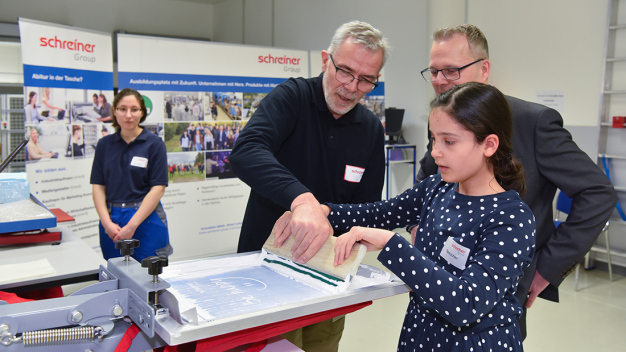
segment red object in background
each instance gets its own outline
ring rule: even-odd
[[[20,232],[8,233],[0,234],[0,246],[7,245],[14,245],[35,243],[48,242],[60,242],[62,238],[62,232],[50,232],[46,230],[37,230],[35,231]]]
[[[613,120],[612,125],[613,128],[624,128],[624,124],[626,119],[626,116],[613,116]]]
[[[75,221],[75,219],[71,216],[62,210],[58,208],[50,208],[52,209],[48,209],[57,217],[57,223],[62,222]]]
[[[19,296],[14,293],[0,291],[0,300],[4,301],[10,304],[20,303],[25,302],[29,302],[34,300],[38,300],[64,297],[63,292],[61,287],[51,287],[51,288],[35,290],[34,291],[22,292]]]

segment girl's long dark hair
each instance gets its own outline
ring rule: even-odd
[[[499,145],[496,151],[488,160],[496,179],[505,190],[516,190],[521,196],[525,195],[526,187],[524,170],[522,165],[512,154],[512,114],[504,95],[496,88],[490,85],[474,82],[470,82],[454,87],[432,100],[430,105],[431,109],[438,108],[445,112],[466,129],[474,134],[477,143],[483,142],[488,135],[493,134],[497,135],[499,139]]]

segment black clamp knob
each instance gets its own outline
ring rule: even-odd
[[[168,266],[168,258],[164,256],[153,256],[145,258],[141,261],[141,267],[148,267],[148,273],[153,276],[152,283],[158,283],[158,275],[163,272],[163,267]]]
[[[123,240],[120,240],[116,241],[115,246],[116,249],[120,249],[120,251],[121,255],[125,256],[125,261],[129,261],[129,257],[134,253],[134,248],[136,248],[140,246],[140,241],[137,239],[127,239]]]

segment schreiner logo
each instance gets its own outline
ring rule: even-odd
[[[456,250],[463,254],[466,252],[466,251],[453,244],[452,243],[452,247]]]
[[[59,39],[56,35],[52,38],[40,37],[40,46],[58,49],[63,49],[72,51],[76,51],[88,53],[94,53],[95,48],[96,44],[84,43],[77,40],[79,39],[74,39],[73,41],[63,40]],[[91,63],[94,63],[96,60],[95,56],[89,56],[76,53],[73,58],[77,61],[83,61]]]
[[[281,56],[274,56],[269,54],[265,56],[261,55],[258,56],[258,63],[277,64],[286,65],[299,66],[301,58],[289,57],[287,55]],[[283,70],[287,72],[287,71],[292,72],[300,72],[300,67],[293,67],[285,66]]]

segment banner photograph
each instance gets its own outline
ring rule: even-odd
[[[26,170],[33,194],[48,207],[61,207],[77,220],[70,228],[97,250],[98,217],[93,205],[89,180],[92,160],[98,140],[104,136],[116,132],[111,125],[111,102],[113,98],[113,72],[111,35],[84,29],[20,18],[19,24],[24,72],[25,116],[25,126],[28,131],[29,141],[25,148]]]
[[[171,245],[175,249],[172,258],[177,259],[235,252],[249,188],[234,175],[229,162],[230,153],[240,133],[262,99],[275,87],[290,77],[309,77],[309,55],[307,51],[217,43],[122,34],[117,34],[118,54],[119,90],[127,87],[136,89],[150,102],[152,108],[145,123],[161,125],[167,152],[169,185],[162,200],[164,210],[167,214]]]

